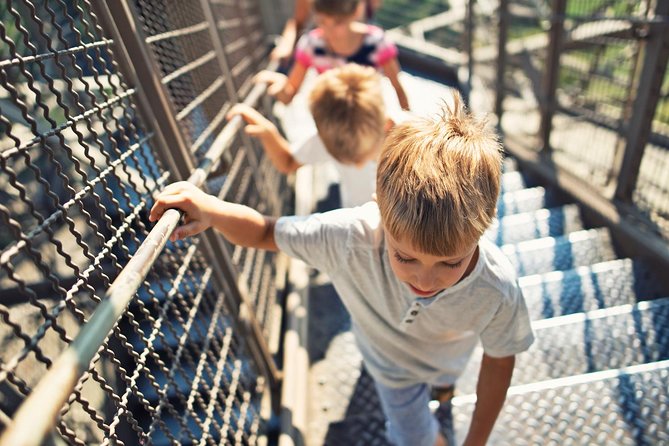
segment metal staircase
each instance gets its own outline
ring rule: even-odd
[[[669,444],[669,389],[669,296],[663,279],[647,260],[619,256],[608,227],[590,227],[577,206],[557,190],[530,183],[519,170],[515,162],[509,158],[504,165],[502,193],[498,203],[498,220],[485,235],[497,243],[516,267],[536,334],[536,341],[529,350],[518,355],[511,388],[490,440],[492,445],[567,444]],[[309,292],[307,345],[310,358],[306,444],[329,444],[385,445],[384,420],[371,378],[364,369],[351,332],[348,316],[324,277],[313,273]],[[475,393],[481,349],[475,352],[457,386],[453,402],[454,426],[458,442],[464,440],[475,401]]]

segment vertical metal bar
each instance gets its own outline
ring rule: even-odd
[[[564,35],[564,20],[567,0],[552,0],[551,27],[549,33],[549,42],[542,88],[542,95],[540,104],[541,114],[540,131],[540,139],[543,143],[542,152],[550,152],[550,136],[552,128],[552,120],[557,108],[556,90],[558,82],[560,65],[560,57],[563,45]]]
[[[666,71],[669,58],[669,26],[665,23],[650,24],[650,30],[644,50],[643,63],[636,89],[636,95],[627,132],[624,151],[621,156],[616,159],[617,164],[613,167],[619,171],[617,186],[614,195],[615,199],[625,202],[631,202],[633,193],[638,179],[640,166],[651,129],[653,119],[659,98],[659,94]],[[656,4],[655,16],[669,16],[669,2],[663,1]]]
[[[636,93],[635,84],[640,77],[641,70],[644,53],[641,49],[642,43],[638,42],[637,50],[630,68],[628,77],[629,81],[624,104],[617,123],[617,134],[614,152],[614,158],[608,174],[607,182],[607,186],[611,187],[619,181],[620,172],[627,143],[627,134],[628,124],[634,111],[634,102],[636,99]],[[598,51],[596,61],[599,62],[599,58],[601,51]],[[588,86],[582,91],[587,91],[590,83],[588,79]],[[597,68],[591,71],[597,72]],[[604,48],[598,47],[602,50]]]
[[[143,112],[147,112],[147,116],[156,117],[150,120],[157,134],[170,143],[159,150],[160,156],[171,160],[168,164],[177,181],[186,179],[194,168],[194,164],[187,145],[176,121],[174,111],[158,75],[159,71],[152,63],[152,59],[143,42],[143,34],[133,19],[130,7],[126,0],[121,1],[99,1],[93,2],[105,28],[112,32],[116,47],[124,57],[120,57],[119,63],[125,72],[129,73],[143,92],[142,97]],[[174,156],[177,152],[183,154],[177,161]]]
[[[475,0],[467,0],[465,22],[465,49],[467,56],[467,76],[465,89],[467,101],[469,101],[469,97],[471,93],[474,61],[473,49],[474,29],[474,18],[473,9]]]
[[[226,54],[223,47],[215,18],[211,8],[211,4],[209,0],[200,0],[203,12],[209,25],[209,32],[221,71],[225,74],[226,80],[225,84],[230,98],[235,102],[239,101],[238,89],[240,85],[235,85],[235,81],[230,70]]]
[[[497,62],[496,85],[495,104],[494,108],[498,121],[498,125],[501,125],[501,121],[503,112],[503,101],[505,94],[505,84],[504,80],[505,76],[507,60],[506,46],[508,37],[509,11],[509,0],[500,0],[498,22],[498,51]]]

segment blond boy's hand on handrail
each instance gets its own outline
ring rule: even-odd
[[[267,94],[286,104],[290,102],[295,94],[295,89],[289,81],[287,76],[281,73],[267,70],[261,70],[254,78],[255,83],[267,83]]]
[[[247,124],[244,131],[250,136],[258,138],[267,156],[278,171],[285,174],[291,173],[298,169],[301,165],[294,157],[291,150],[289,142],[281,135],[275,125],[255,109],[245,104],[240,103],[233,106],[228,112],[226,117],[228,120],[237,115],[241,116]]]
[[[277,131],[276,126],[259,112],[250,106],[242,103],[239,103],[232,106],[226,115],[226,119],[229,120],[239,114],[247,124],[244,130],[248,135],[259,138],[267,137],[269,134]]]
[[[215,197],[207,194],[203,191],[192,184],[187,182],[177,182],[166,186],[157,197],[155,202],[150,212],[149,221],[154,222],[160,219],[160,218],[167,209],[176,208],[184,212],[183,220],[183,224],[176,228],[170,236],[170,241],[176,241],[199,234],[212,226],[212,215],[216,214],[216,209],[222,202]]]
[[[236,245],[276,251],[277,247],[274,238],[274,231],[275,219],[264,216],[252,208],[242,205],[221,200],[214,196],[206,193],[191,183],[182,181],[168,185],[164,190],[159,193],[150,212],[149,218],[151,222],[158,221],[165,211],[169,209],[178,209],[184,213],[183,223],[174,230],[170,237],[172,242],[196,235],[211,227],[222,233],[227,240]]]

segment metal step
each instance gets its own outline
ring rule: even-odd
[[[662,290],[658,280],[644,263],[627,259],[620,259],[576,268],[571,270],[550,272],[544,274],[521,277],[518,282],[523,291],[530,318],[533,320],[627,304],[633,304],[639,300],[654,299],[662,296]]]
[[[510,244],[542,237],[555,237],[584,229],[579,210],[576,205],[571,204],[558,207],[505,216],[495,221],[491,227],[486,231],[485,236],[499,245]]]
[[[634,305],[627,305],[535,321],[532,325],[535,332],[536,339],[530,349],[517,355],[512,385],[519,385],[605,370],[621,368],[644,363],[669,359],[669,297],[652,301],[647,301]],[[481,347],[477,348],[457,385],[458,393],[463,395],[475,392],[482,351]]]
[[[512,192],[501,194],[497,203],[497,217],[501,218],[508,215],[535,211],[550,206],[550,204],[547,204],[550,200],[545,189],[539,186],[539,187],[528,188]]]
[[[508,392],[506,402],[497,420],[488,444],[499,446],[550,445],[611,445],[621,446],[669,444],[669,394],[667,384],[669,380],[669,360],[617,369],[511,387]],[[462,441],[468,429],[475,402],[474,395],[453,398],[455,426],[457,440]]]
[[[509,172],[502,173],[501,184],[501,188],[500,193],[514,192],[520,190],[527,188],[527,186],[523,176],[520,171],[513,171]]]
[[[593,229],[573,232],[569,234],[557,237],[548,237],[511,244],[502,246],[502,250],[514,266],[519,276],[538,274],[559,270],[566,270],[595,263],[617,259],[612,245],[609,230],[605,228]]]

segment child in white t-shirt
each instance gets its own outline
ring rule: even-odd
[[[457,93],[453,104],[441,118],[408,121],[393,128],[385,140],[378,164],[376,201],[351,209],[343,209],[301,217],[269,217],[240,204],[222,201],[185,182],[169,185],[159,196],[149,215],[154,222],[170,207],[184,211],[186,223],[171,234],[172,240],[188,237],[213,227],[235,245],[285,252],[328,274],[351,317],[353,330],[366,368],[374,379],[388,423],[389,441],[399,446],[446,446],[447,439],[427,406],[431,390],[449,388],[461,374],[478,340],[484,351],[478,379],[476,405],[464,444],[484,446],[503,405],[515,365],[515,355],[529,348],[534,339],[526,306],[512,266],[500,250],[482,236],[495,216],[501,176],[502,149],[495,135],[467,113]]]
[[[254,109],[244,104],[237,104],[228,112],[228,119],[237,114],[241,115],[248,124],[245,129],[248,134],[259,139],[268,157],[279,171],[286,174],[292,173],[303,165],[331,162],[338,172],[342,207],[354,207],[370,201],[375,190],[376,160],[386,132],[395,123],[386,115],[379,76],[373,68],[351,64],[325,72],[318,76],[309,97],[309,106],[318,132],[294,147],[281,135],[275,125]]]

